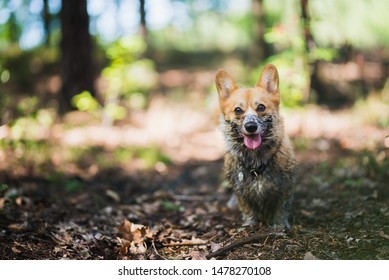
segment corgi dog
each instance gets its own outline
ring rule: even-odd
[[[227,149],[224,166],[227,182],[231,186],[243,217],[244,226],[260,223],[272,226],[283,226],[289,229],[288,212],[291,201],[291,192],[296,176],[296,162],[290,140],[284,132],[283,119],[279,111],[280,102],[279,81],[278,71],[274,65],[268,64],[263,70],[255,87],[251,88],[240,88],[226,71],[220,69],[216,74],[215,79],[221,113],[220,122],[220,127],[225,139]]]

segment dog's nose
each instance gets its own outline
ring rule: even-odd
[[[244,126],[247,132],[251,133],[256,132],[258,128],[258,124],[254,122],[249,122],[244,125]]]

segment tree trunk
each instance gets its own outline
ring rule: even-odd
[[[43,6],[42,17],[44,26],[45,34],[45,45],[48,47],[50,43],[51,32],[50,31],[50,26],[51,18],[49,10],[48,1],[49,0],[43,0]]]
[[[318,61],[315,59],[314,61],[309,59],[309,54],[313,51],[316,46],[310,27],[309,2],[309,0],[300,0],[301,14],[301,20],[303,32],[305,49],[306,53],[306,66],[309,73],[310,77],[308,84],[304,93],[303,101],[308,102],[310,98],[310,93],[313,89],[317,94],[318,99],[322,91],[322,84],[318,76]]]
[[[145,41],[147,41],[147,30],[146,17],[145,0],[139,0],[139,4],[140,22],[140,34]]]
[[[252,0],[252,11],[254,19],[253,22],[253,28],[254,44],[252,48],[252,53],[250,58],[250,62],[254,68],[267,56],[266,43],[264,39],[265,29],[265,17],[263,4],[263,0]]]
[[[301,15],[302,21],[305,46],[307,52],[310,52],[315,46],[314,40],[311,32],[310,25],[310,18],[308,4],[308,0],[301,0]]]
[[[62,0],[62,7],[60,15],[62,38],[60,47],[62,52],[61,63],[61,69],[62,85],[61,94],[59,100],[59,112],[64,113],[73,109],[71,102],[72,97],[82,91],[88,90],[93,96],[95,92],[94,87],[95,71],[93,67],[91,54],[92,52],[92,44],[89,32],[89,17],[87,11],[87,0]]]

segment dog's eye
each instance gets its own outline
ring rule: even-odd
[[[266,106],[262,104],[260,104],[257,108],[257,112],[264,112],[266,110]]]
[[[234,110],[234,112],[236,115],[240,115],[244,113],[242,112],[244,112],[242,108],[238,107],[237,106]]]

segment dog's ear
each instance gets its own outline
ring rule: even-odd
[[[216,74],[215,79],[217,89],[219,96],[219,98],[224,99],[228,98],[232,93],[234,91],[238,88],[232,78],[226,71],[222,70],[218,70]]]
[[[265,89],[270,93],[278,93],[279,83],[279,79],[278,72],[275,66],[271,64],[267,64],[263,70],[259,79],[256,86],[261,87]]]

